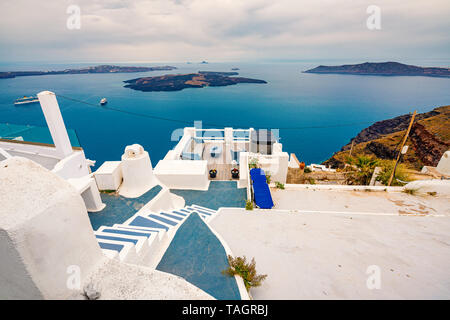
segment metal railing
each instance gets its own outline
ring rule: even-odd
[[[195,133],[199,132],[203,132],[202,136],[198,136],[195,134],[194,138],[198,139],[216,141],[225,140],[225,129],[199,129],[195,128],[194,131]],[[233,129],[232,134],[232,141],[238,141],[249,142],[250,140],[250,129]],[[241,135],[236,136],[235,133],[241,133],[242,131],[244,136],[239,136]],[[214,133],[222,133],[222,135],[221,136],[217,136],[213,134]],[[204,135],[208,133],[212,133],[211,135]],[[244,134],[247,132],[249,134]]]

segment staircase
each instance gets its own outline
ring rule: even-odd
[[[207,224],[217,213],[217,211],[193,204],[193,205],[171,211],[149,212],[141,213],[139,212],[122,224],[115,224],[112,226],[102,226],[94,233],[101,248],[104,254],[110,258],[129,263],[151,265],[159,258],[161,257],[171,240],[175,234],[178,227],[193,213],[197,213]]]

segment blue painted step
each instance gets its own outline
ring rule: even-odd
[[[149,214],[148,217],[158,220],[165,223],[173,226],[177,225],[177,222],[171,221],[173,220],[166,219],[158,215],[154,214]]]
[[[194,204],[193,203],[191,207],[193,208],[202,210],[213,214],[217,212],[216,211],[208,208],[204,207]]]
[[[170,214],[162,212],[161,211],[160,215],[166,216],[173,219],[180,221],[183,220],[183,217],[178,216],[173,214]]]
[[[169,227],[166,226],[162,224],[160,224],[154,221],[141,216],[137,216],[128,224],[131,226],[138,226],[143,227],[156,228],[163,229],[167,231],[169,230]]]
[[[151,236],[152,234],[151,232],[147,232],[143,231],[142,232],[132,231],[123,230],[108,228],[104,228],[106,229],[101,230],[101,232],[108,233],[112,233],[122,235],[141,236],[146,236],[147,238]]]
[[[103,249],[114,250],[118,252],[120,252],[124,247],[123,245],[108,243],[103,242],[99,242],[100,247]]]
[[[195,208],[194,210],[199,213],[204,214],[210,216],[212,215],[212,213],[206,212],[206,211]]]
[[[178,214],[183,216],[187,216],[189,214],[181,212],[177,210],[173,210],[172,213]]]
[[[126,242],[132,242],[133,244],[137,244],[138,240],[134,239],[119,237],[109,236],[99,235],[95,235],[97,239],[101,239],[110,240]]]

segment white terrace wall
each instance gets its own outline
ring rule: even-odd
[[[34,161],[49,170],[52,170],[56,164],[60,161],[60,158],[55,147],[34,144],[30,143],[26,143],[18,141],[10,141],[0,140],[0,147],[11,155],[13,156],[24,157]]]
[[[12,156],[24,157],[37,163],[49,170],[55,170],[53,171],[64,179],[73,178],[78,178],[89,174],[88,162],[85,157],[84,151],[80,148],[74,148],[71,154],[63,158],[62,159],[55,146],[51,145],[42,144],[17,141],[10,141],[0,140],[0,148],[1,148]]]
[[[284,184],[286,181],[289,163],[289,154],[286,152],[282,152],[282,147],[280,143],[275,143],[274,146],[272,155],[265,155],[252,153],[248,153],[248,159],[247,166],[255,157],[258,161],[258,166],[264,170],[266,174],[271,174],[271,182],[279,182]],[[241,159],[241,163],[243,163]]]

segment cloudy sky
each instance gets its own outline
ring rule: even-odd
[[[139,61],[159,62],[168,61],[253,61],[276,60],[336,59],[345,58],[363,60],[450,59],[450,0],[444,0],[268,0],[47,0],[43,1],[25,0],[0,0],[0,61],[116,62]],[[369,5],[377,5],[381,10],[381,30],[369,30],[365,24],[369,15],[366,11]],[[76,5],[81,9],[80,29],[67,29],[67,21],[72,16],[66,12],[70,5]]]

